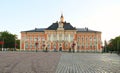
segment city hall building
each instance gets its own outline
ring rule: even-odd
[[[58,21],[54,23],[48,27],[44,28],[36,28],[32,30],[24,31],[21,32],[21,33],[20,50],[31,51],[36,51],[34,50],[41,51],[45,50],[50,51],[72,51],[72,50],[76,52],[100,52],[102,51],[101,44],[101,32],[99,31],[95,31],[88,28],[76,28],[74,27],[69,23],[65,21],[64,22],[64,17],[61,13],[60,21],[58,23]]]

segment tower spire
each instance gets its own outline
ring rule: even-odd
[[[64,18],[63,13],[61,13],[60,22],[64,22]]]

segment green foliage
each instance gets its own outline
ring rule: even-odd
[[[15,39],[17,39],[17,35],[9,33],[8,31],[1,32],[0,41],[4,41],[4,45],[3,48],[15,48],[15,40],[16,40],[16,44],[17,44],[17,46],[16,47],[19,48],[19,46],[18,45],[20,44],[19,42],[21,41]],[[0,48],[2,48],[2,45],[0,45]],[[18,47],[17,46],[18,46]]]
[[[19,49],[20,49],[20,40],[16,40],[16,45],[17,43],[16,48]]]
[[[120,53],[120,36],[119,36],[115,38],[110,40],[109,42],[110,43],[104,46],[104,51],[107,52],[112,51],[110,52],[117,51],[115,52]]]

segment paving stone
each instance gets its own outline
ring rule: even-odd
[[[0,52],[0,73],[120,73],[120,56],[119,56],[115,54],[108,54],[90,53],[72,53],[54,52],[46,52],[48,53],[42,52],[10,52]]]
[[[63,53],[62,55],[56,71],[56,73],[120,73],[120,56],[119,56],[115,54],[100,54],[96,53],[98,54],[94,53]]]

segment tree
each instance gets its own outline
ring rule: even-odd
[[[110,43],[105,46],[107,50],[112,52],[115,51],[120,54],[120,36],[116,37],[115,38],[110,40],[109,42]]]
[[[108,44],[106,40],[104,42],[103,52],[108,52]]]
[[[16,41],[16,48],[19,49],[20,49],[20,40],[18,38]]]
[[[15,48],[15,40],[17,39],[17,35],[9,33],[8,31],[3,31],[5,32],[1,32],[1,34],[0,39],[4,42],[3,46],[4,44],[3,48],[7,48],[12,49],[10,48]],[[0,48],[2,48],[2,45],[0,45]]]

